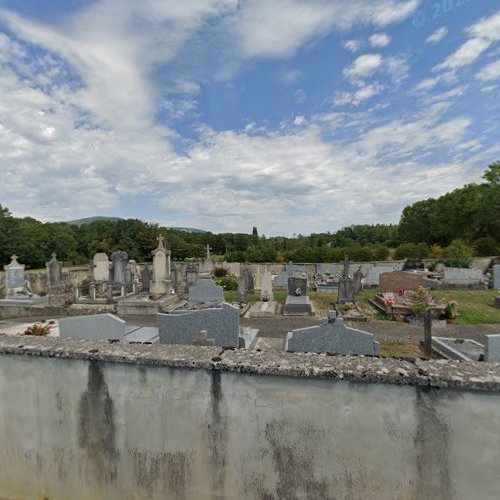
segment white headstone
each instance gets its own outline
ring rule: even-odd
[[[95,253],[93,260],[93,277],[94,281],[99,282],[109,282],[110,262],[106,253]]]
[[[17,256],[13,255],[11,258],[11,263],[5,266],[4,265],[5,274],[5,282],[6,298],[8,299],[14,297],[19,292],[23,292],[25,288],[25,273],[24,275],[25,268],[25,264],[19,264],[17,260]]]
[[[274,298],[272,288],[272,276],[270,272],[266,269],[260,274],[261,284],[261,300],[268,301],[272,301]]]

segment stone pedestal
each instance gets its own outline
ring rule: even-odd
[[[308,296],[291,296],[289,295],[286,299],[283,310],[283,315],[308,316],[313,316],[314,312],[312,305]]]
[[[259,301],[253,304],[248,313],[248,317],[253,318],[274,318],[276,315],[277,306],[277,302],[273,301],[263,302],[264,301]]]

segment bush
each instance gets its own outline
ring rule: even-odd
[[[477,256],[494,256],[498,253],[500,244],[499,246],[498,242],[494,238],[490,237],[486,237],[476,240],[473,244],[474,249]]]
[[[470,268],[472,261],[471,259],[463,258],[458,258],[454,259],[449,259],[444,262],[445,267],[460,268]]]
[[[424,243],[414,244],[416,243],[404,243],[395,249],[394,256],[395,260],[402,260],[407,258],[414,259],[423,259],[429,257],[429,247]]]
[[[459,239],[454,239],[449,246],[444,249],[444,257],[448,258],[455,259],[469,258],[473,256],[473,251],[472,247],[468,246],[463,240]]]
[[[235,278],[226,276],[216,281],[216,284],[223,287],[224,291],[236,291],[238,288],[238,283]]]
[[[220,278],[227,276],[228,272],[228,270],[222,267],[219,267],[215,269],[214,272],[215,277]]]

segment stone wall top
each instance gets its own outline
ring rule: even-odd
[[[93,360],[109,362],[210,370],[261,375],[271,375],[338,380],[353,382],[380,383],[438,388],[451,388],[476,391],[500,391],[500,363],[468,363],[444,360],[422,361],[409,361],[387,358],[374,358],[358,356],[331,356],[323,354],[299,353],[289,353],[274,351],[223,350],[218,347],[207,347],[172,345],[145,345],[66,339],[15,337],[0,334],[0,355],[19,355],[52,358]]]

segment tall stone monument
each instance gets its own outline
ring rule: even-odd
[[[112,279],[111,279],[113,286],[121,286],[127,283],[128,256],[127,252],[121,251],[116,251],[111,254],[112,267],[111,270]]]
[[[164,238],[161,234],[158,238],[158,247],[152,251],[153,259],[153,278],[150,284],[150,296],[153,300],[157,299],[161,296],[171,292],[172,288],[171,271],[171,251],[166,249],[164,245]]]
[[[10,264],[4,266],[5,276],[5,295],[7,299],[15,297],[19,293],[23,293],[25,289],[25,265],[18,263],[16,255],[12,255]]]
[[[261,286],[261,301],[273,301],[274,297],[272,287],[272,276],[268,269],[266,269],[260,274]]]
[[[46,262],[47,278],[47,282],[49,290],[59,286],[62,281],[62,262],[58,261],[55,253],[52,253],[52,257],[50,261]]]
[[[106,253],[96,253],[93,258],[93,268],[92,277],[94,282],[101,283],[106,283],[109,281],[110,271],[110,262]]]
[[[338,295],[337,304],[345,304],[354,301],[354,284],[353,280],[349,275],[349,268],[350,264],[348,256],[346,254],[343,264],[343,273],[339,280],[338,291]]]

